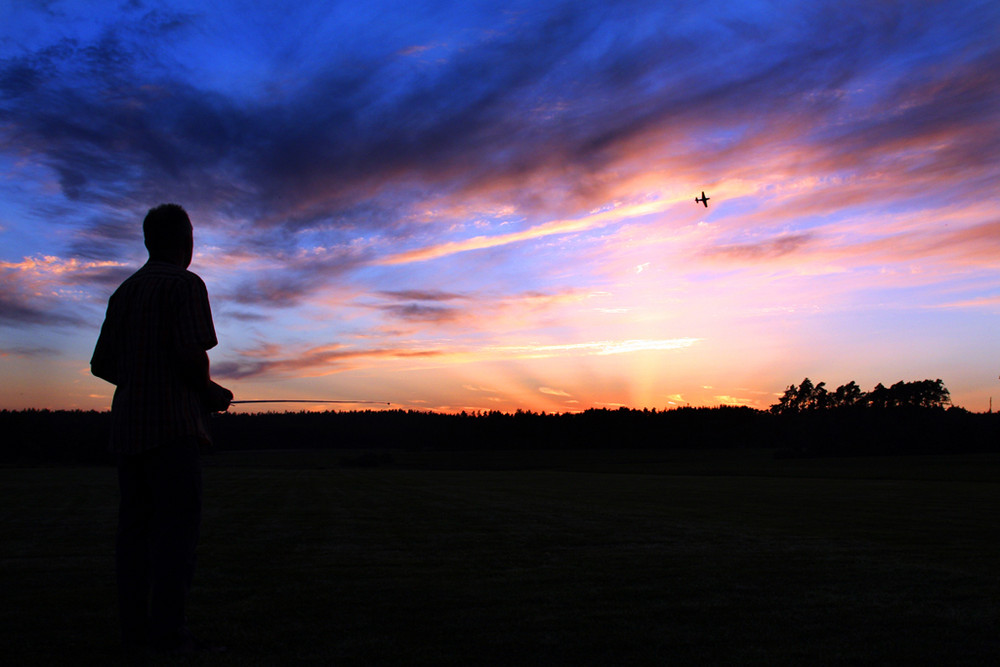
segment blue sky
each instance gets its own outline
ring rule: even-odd
[[[146,209],[168,200],[185,205],[194,221],[197,247],[193,268],[208,284],[221,344],[211,354],[215,374],[244,398],[358,398],[442,411],[738,404],[767,407],[786,386],[807,376],[831,385],[942,378],[959,406],[985,410],[997,380],[995,323],[1000,305],[1000,92],[1000,6],[990,2],[462,2],[294,3],[25,2],[0,9],[0,371],[0,407],[106,408],[112,388],[89,376],[87,365],[110,291],[145,260],[140,224]],[[703,189],[711,198],[708,210],[692,201]]]

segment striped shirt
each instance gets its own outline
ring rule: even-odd
[[[126,454],[142,452],[179,439],[193,436],[208,442],[200,391],[184,381],[180,372],[180,350],[196,347],[207,351],[217,344],[206,287],[199,276],[174,264],[150,260],[120,286],[110,298],[106,316],[91,363],[92,367],[113,368],[116,387],[112,404],[111,451]]]

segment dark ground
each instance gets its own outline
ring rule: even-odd
[[[180,664],[256,665],[703,664],[816,665],[859,664],[997,664],[1000,654],[1000,454],[775,460],[772,451],[592,451],[582,452],[383,452],[366,460],[361,452],[228,452],[206,457],[206,510],[197,579],[190,601],[190,622],[201,633],[230,647],[228,653]],[[5,600],[0,612],[0,645],[5,665],[117,664],[112,553],[116,490],[111,468],[7,468],[0,469],[0,584]]]

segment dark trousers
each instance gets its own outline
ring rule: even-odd
[[[195,551],[199,535],[202,500],[202,474],[197,438],[176,441],[135,455],[120,455],[118,468],[120,493],[119,520],[116,545],[116,570],[123,641],[128,645],[169,645],[179,640],[185,624],[184,609],[186,596],[191,586],[195,567]]]

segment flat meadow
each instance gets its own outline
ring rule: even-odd
[[[765,450],[674,451],[587,451],[571,452],[391,452],[369,458],[330,451],[216,453],[205,457],[205,510],[198,570],[188,606],[194,631],[229,648],[225,653],[181,660],[151,659],[149,664],[274,665],[685,665],[998,664],[1000,651],[1000,454],[780,460]],[[5,602],[0,609],[0,654],[7,665],[120,664],[113,569],[113,537],[117,498],[115,471],[108,467],[0,467],[0,578]]]

